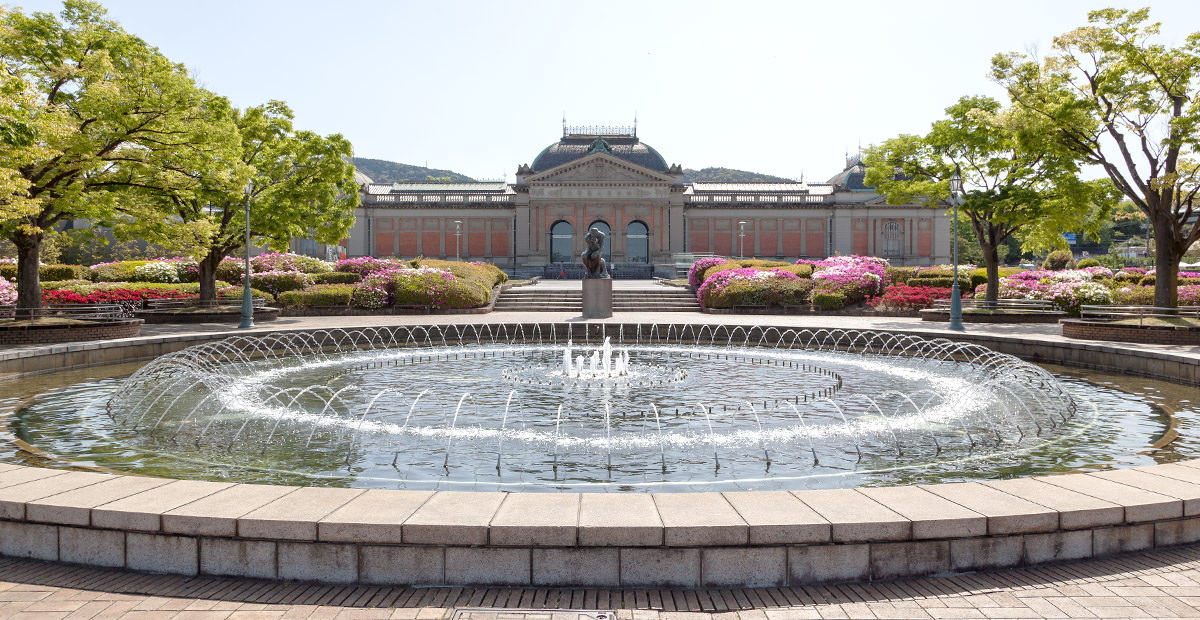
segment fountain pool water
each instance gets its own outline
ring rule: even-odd
[[[25,439],[47,451],[79,461],[185,477],[418,488],[559,490],[703,490],[825,487],[994,477],[998,470],[1024,474],[1059,470],[1075,456],[1110,444],[1128,451],[1096,404],[1114,397],[1057,377],[1042,368],[975,345],[870,332],[691,327],[618,329],[566,338],[556,331],[449,326],[318,332],[234,338],[193,347],[154,360],[124,379],[110,379],[36,399],[19,414]],[[74,420],[74,441],[44,441],[33,428],[40,420]],[[106,458],[87,456],[103,445]]]

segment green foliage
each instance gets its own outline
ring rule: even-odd
[[[222,282],[217,281],[217,298],[222,301],[241,303],[243,298],[244,290],[244,286],[229,286]],[[275,303],[275,297],[272,293],[251,287],[251,298],[263,298],[268,304]],[[199,285],[195,284],[195,292],[199,294]]]
[[[1099,260],[1092,258],[1086,258],[1075,263],[1077,268],[1081,269],[1089,267],[1102,266]]]
[[[914,268],[910,267],[894,267],[890,266],[885,268],[884,281],[884,287],[896,284],[905,284],[914,275]]]
[[[312,274],[313,281],[317,284],[352,284],[361,282],[362,278],[360,274],[347,272],[329,272],[325,273],[320,273]]]
[[[971,286],[969,290],[973,290],[981,284],[986,284],[988,280],[987,276],[987,272],[985,268],[977,268],[969,272]],[[1019,267],[1002,267],[998,269],[998,275],[1002,278],[1025,270]]]
[[[1096,258],[1100,265],[1110,269],[1115,273],[1124,267],[1125,263],[1125,259],[1114,254],[1108,254],[1104,255],[1101,255]]]
[[[762,280],[736,279],[727,283],[718,290],[712,291],[700,300],[704,307],[715,308],[732,308],[736,306],[790,306],[808,304],[814,285],[811,279],[787,280],[780,278],[768,278]]]
[[[1200,33],[1193,33],[1175,48],[1158,42],[1159,24],[1149,22],[1149,8],[1134,10],[1109,8],[1088,12],[1088,24],[1057,37],[1050,52],[1035,59],[1019,53],[997,54],[992,61],[992,78],[1007,90],[1015,106],[1042,120],[1035,136],[1044,142],[1048,151],[1060,151],[1104,171],[1110,188],[1123,194],[1153,223],[1157,271],[1161,274],[1174,274],[1186,249],[1200,239],[1200,221],[1193,221],[1200,175],[1197,159],[1200,120]],[[1175,306],[1179,297],[1171,277],[1163,277],[1156,283],[1155,306]]]
[[[427,266],[449,271],[458,278],[468,280],[484,288],[490,298],[491,288],[508,280],[508,276],[496,266],[486,263],[479,264],[463,262],[418,258],[410,262],[413,267]]]
[[[1156,285],[1156,274],[1148,274],[1140,277],[1137,282],[1139,286],[1147,287],[1148,286],[1152,287]],[[1200,284],[1200,278],[1180,277],[1177,281],[1179,286],[1184,286],[1189,285]]]
[[[864,183],[885,196],[891,205],[919,201],[931,207],[946,208],[950,205],[949,179],[960,169],[963,186],[959,216],[969,219],[987,268],[996,269],[1000,262],[999,250],[1012,235],[1020,233],[1027,248],[1050,247],[1064,243],[1060,233],[1065,230],[1095,231],[1115,201],[1115,194],[1106,183],[1080,181],[1075,158],[1061,149],[1049,148],[1040,117],[1020,109],[1004,109],[1000,103],[986,96],[964,97],[946,109],[947,117],[934,123],[925,136],[903,135],[868,149],[865,159],[867,171]]]
[[[310,275],[297,272],[276,272],[251,273],[250,280],[251,287],[269,292],[277,296],[284,292],[304,289],[314,284]]]
[[[915,286],[939,288],[951,288],[955,279],[951,276],[938,276],[918,279],[911,279],[907,282],[909,286]],[[965,293],[974,290],[971,276],[965,272],[960,271],[958,282],[961,291]],[[986,272],[983,282],[986,285]]]
[[[1068,250],[1056,250],[1049,253],[1042,264],[1042,268],[1049,270],[1056,271],[1073,268],[1074,264],[1073,254]]]
[[[48,231],[64,220],[86,217],[101,225],[152,218],[142,194],[147,187],[185,194],[196,191],[198,181],[185,171],[197,162],[222,162],[236,145],[232,125],[214,120],[205,110],[226,107],[225,101],[197,87],[185,67],[171,62],[158,51],[107,18],[102,5],[86,0],[65,0],[60,18],[48,13],[7,12],[0,15],[0,60],[6,69],[0,73],[21,82],[32,96],[18,103],[17,113],[41,150],[18,168],[25,187],[0,195],[0,213],[8,214],[15,203],[19,215],[0,221],[0,235],[17,245],[25,272],[19,278],[20,305],[40,305],[37,271],[38,253]],[[186,229],[186,222],[174,225]]]
[[[793,182],[792,179],[747,171],[721,167],[709,167],[698,170],[692,169],[684,169],[683,183],[708,182],[721,182],[726,183],[743,182]]]
[[[319,284],[300,290],[287,291],[277,295],[277,304],[283,307],[343,306],[349,306],[354,293],[357,287],[351,284],[339,283]]]
[[[434,169],[376,159],[354,157],[350,160],[354,167],[370,178],[374,183],[393,183],[407,181],[424,181],[430,178],[446,178],[453,182],[471,182],[475,179],[449,170]]]
[[[822,311],[834,311],[839,310],[847,306],[848,302],[843,294],[839,292],[815,292],[812,297],[812,302],[813,306]]]
[[[60,281],[64,280],[83,279],[88,278],[88,268],[80,265],[52,264],[39,266],[39,279]],[[17,265],[3,262],[0,266],[0,277],[10,280],[16,279],[18,274]]]
[[[726,262],[715,265],[705,270],[700,279],[701,284],[709,278],[721,272],[750,267],[762,270],[768,270],[779,269],[793,273],[803,278],[811,278],[814,266],[807,264],[794,264],[789,262],[760,259],[731,259]]]

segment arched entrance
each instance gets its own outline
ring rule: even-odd
[[[626,261],[632,263],[648,263],[648,252],[649,248],[648,239],[648,227],[642,222],[636,220],[629,223],[626,229]]]
[[[603,256],[606,262],[611,263],[611,229],[609,225],[602,220],[597,220],[587,227],[589,232],[592,228],[598,229],[605,234],[605,240],[603,246],[602,245]]]
[[[555,263],[564,263],[573,262],[574,258],[573,245],[573,227],[569,222],[563,221],[558,221],[551,228],[550,262]]]

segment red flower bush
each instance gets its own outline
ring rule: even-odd
[[[903,284],[896,284],[886,289],[882,295],[867,302],[873,307],[900,310],[917,310],[933,307],[934,300],[949,298],[951,292],[951,288],[916,286],[911,286]]]

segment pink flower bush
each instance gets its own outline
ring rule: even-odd
[[[286,271],[308,273],[322,273],[332,271],[331,265],[317,258],[290,253],[282,253],[268,252],[251,258],[251,272]]]
[[[12,305],[16,303],[17,295],[17,289],[16,285],[8,281],[6,278],[0,277],[0,305]]]
[[[689,270],[688,279],[689,285],[694,288],[699,287],[702,283],[701,278],[706,270],[714,266],[728,262],[727,259],[720,257],[706,257],[695,261]]]
[[[407,265],[406,263],[397,259],[366,257],[359,257],[361,258],[343,259],[334,264],[334,271],[343,272],[356,273],[364,277],[373,273],[401,268]]]
[[[812,276],[816,291],[823,293],[840,293],[848,303],[855,303],[867,297],[883,293],[884,276],[889,263],[886,259],[853,255],[831,257],[820,261],[810,262],[816,270]]]
[[[807,302],[808,295],[813,286],[811,281],[783,269],[774,269],[741,268],[719,272],[706,279],[697,290],[697,299],[704,307],[715,308],[725,308],[741,305],[764,305],[768,306],[789,305],[798,305]]]

